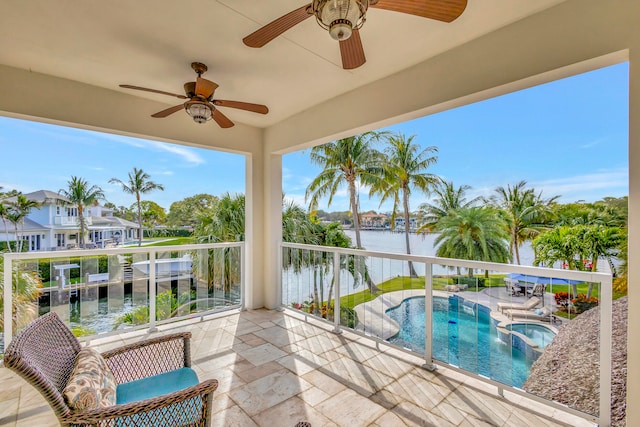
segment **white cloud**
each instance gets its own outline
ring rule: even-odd
[[[180,157],[186,162],[195,165],[203,164],[206,163],[202,157],[191,149],[184,147],[158,141],[146,140],[115,135],[104,134],[100,134],[101,137],[106,139],[138,148],[162,152],[162,151],[174,154]]]
[[[607,137],[601,137],[603,138],[599,138],[580,146],[580,148],[591,148],[601,144],[608,141],[610,139]]]
[[[301,207],[306,210],[308,208],[308,204],[305,201],[305,199],[304,194],[289,193],[285,193],[285,201],[292,201],[297,205]]]
[[[152,175],[161,175],[170,176],[174,175],[174,172],[172,171],[155,171],[150,173]]]
[[[628,173],[627,169],[616,169],[599,171],[594,173],[569,177],[539,181],[529,183],[532,187],[543,191],[543,196],[549,197],[556,195],[561,195],[560,202],[572,202],[578,200],[595,200],[608,195],[615,196],[621,194],[628,194]]]
[[[13,190],[15,190],[24,193],[29,193],[35,191],[37,191],[32,188],[28,187],[21,184],[17,184],[5,182],[0,182],[0,187],[2,192],[7,192]]]

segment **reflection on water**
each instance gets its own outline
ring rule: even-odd
[[[39,305],[39,314],[42,315],[50,311],[55,311],[63,320],[67,320],[70,327],[74,328],[79,327],[85,329],[87,334],[96,334],[109,332],[115,329],[117,319],[124,314],[131,312],[136,306],[148,304],[148,300],[143,304],[134,305],[131,292],[124,292],[116,305],[112,297],[111,303],[107,296],[99,298],[95,301],[85,301],[85,306],[91,306],[89,310],[85,307],[84,313],[81,300],[73,295],[65,301],[61,302],[55,301],[57,292],[52,292],[51,298],[54,298],[53,308],[48,298],[41,299]]]
[[[92,314],[81,316],[81,304],[79,300],[69,305],[70,309],[70,327],[83,327],[97,334],[108,332],[114,330],[117,318],[131,311],[135,308],[132,301],[132,294],[124,294],[121,308],[117,311],[109,311],[109,302],[107,297],[98,299],[97,311]]]

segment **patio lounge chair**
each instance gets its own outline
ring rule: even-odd
[[[504,310],[508,309],[525,310],[529,310],[534,308],[542,301],[537,297],[533,296],[523,303],[497,303],[497,309],[504,313]]]
[[[102,360],[98,353],[88,348],[82,349],[77,339],[55,313],[51,312],[34,321],[18,334],[7,348],[3,358],[5,366],[15,371],[40,392],[49,403],[62,426],[90,425],[95,426],[210,426],[213,393],[219,385],[217,380],[207,380],[199,383],[196,374],[190,367],[190,333],[176,333],[142,341],[102,353]],[[94,352],[91,366],[76,361],[78,353],[85,354]],[[77,399],[70,401],[68,384],[76,384]],[[81,382],[73,382],[77,374],[86,375]],[[111,393],[110,384],[116,389]],[[97,386],[92,388],[92,384],[98,382]],[[82,368],[90,368],[81,373]]]
[[[543,297],[546,290],[546,284],[538,283],[539,284],[535,284],[531,290],[532,291],[527,291],[528,294],[532,296],[536,296]]]
[[[505,314],[513,320],[520,319],[542,321],[555,322],[556,318],[552,311],[549,307],[542,307],[541,309],[531,310],[526,310],[512,309],[506,310]]]

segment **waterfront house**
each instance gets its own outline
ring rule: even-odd
[[[22,239],[27,251],[45,251],[66,249],[76,247],[79,243],[78,233],[80,224],[77,207],[70,203],[67,198],[57,193],[46,190],[39,190],[25,195],[27,199],[38,202],[40,206],[31,210],[24,220],[24,224],[18,224],[18,230],[17,237],[14,225],[8,221],[0,222],[0,241],[15,241],[18,237]],[[137,240],[138,234],[138,224],[115,216],[112,209],[97,204],[85,208],[83,213],[87,229],[85,233],[85,246],[92,248],[102,248]],[[14,198],[7,198],[8,203]]]

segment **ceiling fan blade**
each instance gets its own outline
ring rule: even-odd
[[[212,116],[212,117],[221,128],[229,128],[234,126],[234,123],[227,117],[217,109],[214,109]]]
[[[184,104],[179,104],[181,105],[174,106],[156,113],[151,116],[151,117],[158,118],[163,118],[178,111],[182,109],[184,109]]]
[[[431,0],[427,1],[421,0],[380,0],[369,6],[377,8],[404,13],[446,22],[451,22],[460,16],[467,6],[467,0]]]
[[[119,85],[120,87],[130,89],[145,91],[153,93],[155,93],[172,96],[181,99],[188,99],[186,96],[167,92],[158,90],[141,87],[129,85]]]
[[[291,28],[313,15],[307,12],[311,5],[307,4],[273,21],[247,36],[243,40],[244,44],[250,47],[257,48],[262,47]]]
[[[195,94],[202,96],[205,98],[209,98],[214,92],[218,88],[217,84],[204,78],[198,77],[196,81]]]
[[[213,103],[217,106],[227,107],[239,109],[262,114],[267,114],[269,111],[265,105],[234,101],[226,100],[214,100]]]
[[[366,60],[361,39],[359,35],[359,30],[354,29],[349,39],[339,41],[343,67],[345,69],[354,69],[364,64]]]

